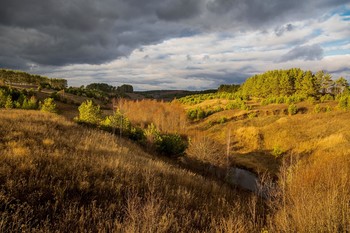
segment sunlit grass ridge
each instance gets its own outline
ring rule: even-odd
[[[58,231],[62,232],[103,231],[148,232],[172,232],[211,231],[215,229],[226,229],[231,226],[237,226],[243,231],[253,226],[249,211],[244,211],[240,204],[243,200],[233,191],[225,185],[221,185],[150,156],[131,143],[107,133],[82,127],[53,114],[31,111],[11,110],[0,110],[0,178],[1,182],[0,197],[1,202],[0,231]],[[226,219],[230,222],[230,226],[225,223]]]

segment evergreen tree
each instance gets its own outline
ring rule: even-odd
[[[311,71],[306,71],[300,85],[301,89],[300,89],[298,94],[304,95],[307,96],[316,96],[318,92],[317,85],[315,78],[312,73]]]
[[[329,73],[325,74],[323,81],[321,84],[321,93],[324,94],[331,93],[332,90],[334,85],[334,80],[333,82],[332,77]]]
[[[333,93],[336,95],[343,93],[349,85],[348,81],[345,78],[341,77],[339,78],[334,82],[334,86]]]

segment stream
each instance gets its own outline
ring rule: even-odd
[[[233,167],[229,170],[227,180],[230,184],[237,186],[241,188],[255,193],[264,198],[268,198],[269,196],[269,192],[272,187],[269,185],[265,184],[261,184],[259,177],[256,174],[245,169]]]

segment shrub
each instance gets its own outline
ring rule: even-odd
[[[346,110],[350,108],[350,96],[342,96],[339,98],[338,107],[341,109]]]
[[[316,101],[315,97],[308,97],[307,100],[310,104],[314,104]]]
[[[158,140],[159,140],[160,135],[160,131],[157,128],[152,122],[144,131],[144,134],[148,141],[148,142],[152,144]]]
[[[1,89],[0,90],[0,108],[4,107],[6,103],[7,99],[7,96],[5,90]]]
[[[41,108],[40,106],[41,111],[47,112],[56,113],[57,111],[56,105],[53,98],[49,98],[45,99],[43,104],[41,104]]]
[[[326,101],[330,101],[334,100],[334,97],[332,95],[328,94],[322,96],[321,95],[320,100],[322,103]]]
[[[87,100],[80,105],[78,109],[79,110],[79,114],[78,121],[87,123],[92,124],[96,124],[100,123],[101,119],[101,114],[100,106],[96,105],[95,106],[91,100]]]
[[[297,113],[298,109],[296,105],[294,104],[290,104],[288,107],[288,111],[289,115],[295,115]]]
[[[320,113],[321,112],[321,108],[319,104],[315,105],[313,112],[314,110],[314,113]]]
[[[171,157],[178,157],[183,155],[188,146],[188,142],[186,138],[184,138],[177,134],[165,134],[158,136],[155,142],[156,151],[161,154],[164,155]]]
[[[276,145],[273,147],[272,153],[271,153],[276,159],[280,157],[284,152],[280,146]]]
[[[131,125],[130,130],[128,133],[128,136],[130,139],[139,143],[142,145],[145,145],[146,141],[146,138],[144,132],[141,128],[137,127],[132,127]]]
[[[123,115],[119,109],[117,109],[112,116],[108,116],[101,122],[101,126],[107,127],[118,128],[123,130],[123,132],[126,132],[130,130],[131,124],[128,118]]]
[[[13,108],[13,104],[11,96],[8,96],[6,100],[5,107],[7,109],[12,109]]]
[[[237,101],[230,101],[227,105],[226,103],[225,109],[227,110],[231,110],[238,109],[239,108],[239,104],[238,106]]]
[[[281,96],[282,97],[278,97],[276,100],[276,103],[280,104],[285,103],[285,97]]]
[[[257,117],[257,113],[256,112],[252,112],[248,114],[248,119],[252,119],[256,117]]]
[[[223,124],[229,120],[225,117],[222,117],[219,119],[219,123],[222,124]]]

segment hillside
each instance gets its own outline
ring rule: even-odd
[[[237,227],[243,231],[248,230],[257,216],[251,217],[243,205],[250,197],[242,198],[234,191],[225,185],[217,183],[180,168],[169,162],[159,159],[144,152],[134,144],[101,131],[82,127],[55,115],[33,111],[13,110],[0,110],[0,180],[1,218],[0,231],[45,231],[76,232],[101,230],[105,231],[146,232],[177,232],[210,231],[210,229],[221,229],[228,232],[230,227]]]
[[[268,171],[273,174],[278,174],[280,163],[283,158],[288,158],[291,156],[301,157],[315,155],[323,155],[329,153],[345,155],[350,152],[350,125],[347,123],[350,118],[350,112],[338,109],[336,101],[329,101],[326,103],[320,103],[321,112],[315,112],[315,105],[305,102],[295,104],[300,110],[297,114],[292,116],[288,115],[288,105],[284,104],[274,104],[266,106],[260,106],[259,103],[249,103],[256,106],[249,110],[242,110],[238,109],[230,110],[223,110],[213,114],[200,121],[195,122],[189,127],[189,131],[198,132],[213,138],[224,147],[227,145],[227,139],[229,131],[231,144],[230,153],[231,162],[236,165],[245,167],[258,173],[262,173]],[[198,104],[202,106],[207,106],[218,100],[208,100]],[[190,108],[197,108],[196,104]],[[327,107],[331,109],[326,113]],[[225,99],[220,101],[225,104]]]
[[[226,85],[221,87],[235,92],[222,92],[190,95],[171,102],[147,99],[135,100],[118,98],[111,103],[95,88],[116,90],[111,86],[98,83],[88,87],[72,88],[55,92],[50,89],[34,89],[24,86],[3,86],[0,90],[0,106],[7,109],[0,109],[0,209],[0,231],[64,231],[154,232],[259,232],[267,230],[273,232],[348,232],[350,224],[350,125],[350,98],[348,84],[342,81],[343,88],[326,88],[322,91],[321,84],[313,85],[313,94],[303,92],[309,88],[297,90],[295,79],[289,93],[264,96],[258,92],[250,95],[242,94],[242,90],[261,90],[255,86],[276,79],[286,71],[272,71],[251,78],[241,88],[237,85]],[[234,179],[246,180],[244,176],[235,174],[236,169],[255,173],[258,177],[255,193],[246,191],[250,189],[235,183]],[[43,102],[50,97],[55,99],[58,115],[31,110],[41,108]],[[321,73],[314,74],[297,70],[301,74],[298,80],[322,80],[328,76]],[[180,94],[154,91],[153,94]],[[282,91],[276,85],[273,91]]]

